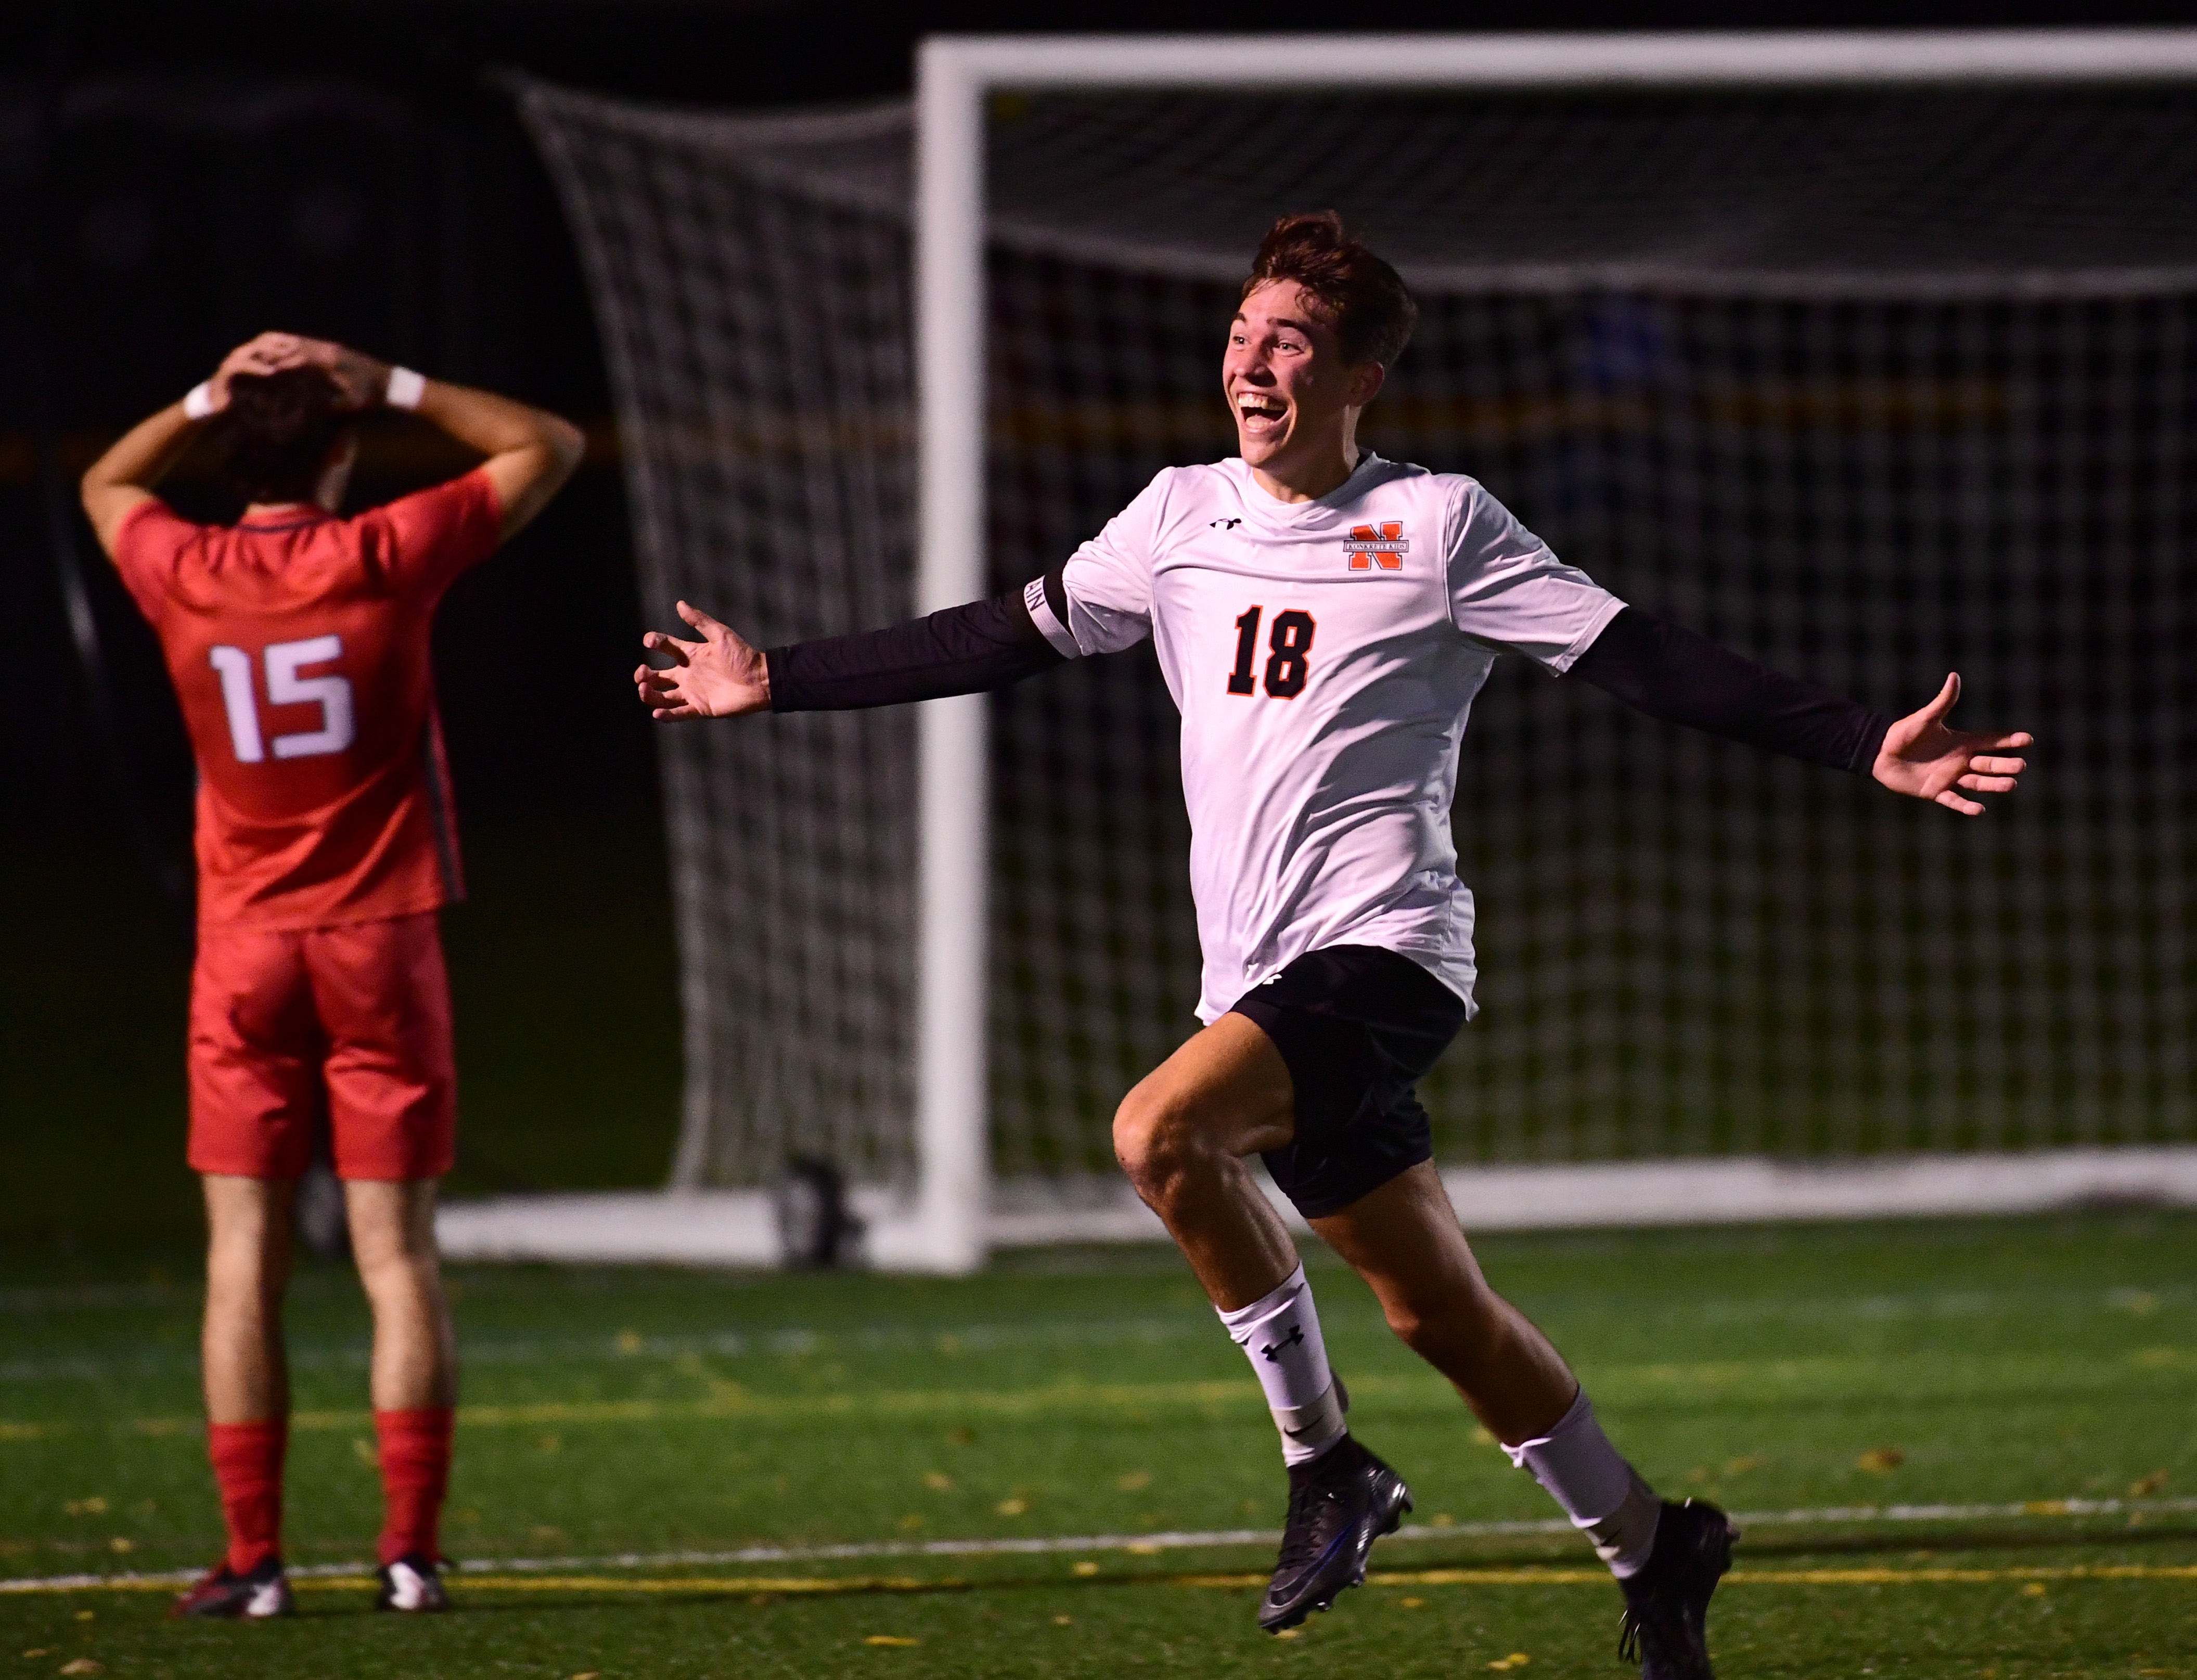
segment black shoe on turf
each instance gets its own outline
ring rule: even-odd
[[[243,1575],[233,1571],[225,1561],[170,1603],[167,1613],[172,1618],[264,1619],[295,1613],[295,1602],[280,1559],[270,1556]]]
[[[1373,1540],[1394,1530],[1412,1505],[1407,1486],[1391,1468],[1347,1434],[1318,1458],[1290,1469],[1291,1493],[1279,1558],[1257,1619],[1270,1634],[1298,1625],[1313,1612],[1327,1610],[1341,1591],[1362,1583]]]
[[[1706,1613],[1712,1594],[1728,1567],[1739,1531],[1719,1508],[1689,1498],[1683,1503],[1664,1501],[1649,1559],[1643,1571],[1620,1583],[1626,1600],[1618,1651],[1621,1660],[1639,1662],[1642,1680],[1713,1680],[1706,1640]]]
[[[414,1613],[430,1613],[448,1611],[451,1606],[437,1562],[419,1553],[413,1553],[381,1567],[376,1573],[380,1586],[375,1603],[375,1610]]]

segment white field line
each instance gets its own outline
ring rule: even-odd
[[[1264,1528],[1157,1533],[858,1543],[804,1547],[760,1546],[727,1550],[629,1553],[589,1557],[475,1559],[454,1566],[460,1574],[566,1573],[600,1571],[935,1557],[947,1558],[1115,1552],[1146,1555],[1172,1550],[1276,1544],[1279,1533]],[[1742,1528],[1832,1525],[1894,1525],[1992,1520],[2197,1514],[2197,1498],[2067,1498],[2010,1503],[1869,1505],[1732,1513]],[[202,1569],[0,1579],[0,1595],[188,1584],[200,1578]],[[1391,1539],[1417,1541],[1571,1533],[1573,1526],[1563,1518],[1403,1526]],[[287,1573],[299,1580],[371,1575],[374,1567],[362,1561],[297,1567]]]

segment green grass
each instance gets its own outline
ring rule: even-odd
[[[1569,1536],[1474,1533],[1471,1524],[1547,1516],[1548,1504],[1389,1338],[1356,1281],[1314,1260],[1330,1347],[1353,1384],[1359,1430],[1412,1477],[1423,1536],[1383,1543],[1374,1583],[1285,1642],[1252,1625],[1261,1547],[614,1566],[616,1553],[1270,1527],[1282,1503],[1275,1449],[1255,1387],[1171,1254],[1129,1249],[1012,1256],[971,1281],[478,1268],[457,1274],[467,1387],[447,1544],[465,1560],[582,1559],[542,1573],[460,1576],[461,1614],[431,1623],[371,1616],[357,1583],[314,1583],[294,1624],[171,1626],[159,1590],[0,1593],[0,1672],[48,1673],[88,1655],[111,1675],[953,1676],[1480,1675],[1520,1652],[1539,1675],[1612,1674],[1616,1596]],[[2197,1676],[2197,1513],[2173,1506],[2197,1486],[2197,1217],[2104,1212],[2022,1221],[1490,1239],[1481,1248],[1492,1273],[1574,1357],[1614,1434],[1667,1492],[1703,1492],[1745,1512],[2142,1496],[2139,1509],[1898,1523],[1838,1517],[1754,1526],[1713,1619],[1725,1675]],[[0,1575],[195,1567],[217,1550],[218,1525],[198,1431],[189,1269],[171,1256],[165,1269],[49,1258],[14,1267],[0,1294]],[[362,1390],[363,1310],[346,1275],[318,1269],[299,1277],[291,1315],[300,1421],[293,1449],[288,1552],[294,1564],[339,1564],[366,1555],[379,1517]]]

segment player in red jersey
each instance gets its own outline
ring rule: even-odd
[[[436,1182],[453,1161],[456,1098],[449,994],[435,912],[463,892],[428,650],[432,612],[449,582],[538,514],[581,459],[582,435],[562,419],[499,397],[423,379],[333,344],[270,333],[232,351],[211,380],[130,431],[84,476],[82,500],[102,545],[159,635],[196,756],[199,934],[188,1024],[189,1164],[202,1175],[211,1235],[203,1350],[210,1445],[230,1540],[223,1564],[174,1605],[174,1614],[261,1617],[291,1609],[279,1536],[288,1399],[281,1314],[290,1259],[292,1193],[325,1114],[374,1329],[371,1382],[386,1504],[379,1606],[403,1611],[444,1608],[437,1527],[449,1465],[456,1357],[432,1231]],[[353,417],[383,402],[409,408],[487,459],[459,478],[347,518],[338,514],[356,454]],[[209,426],[226,446],[226,475],[249,505],[235,527],[183,519],[153,493],[163,475]]]

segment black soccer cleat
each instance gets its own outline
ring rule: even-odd
[[[380,1567],[376,1574],[380,1584],[374,1607],[376,1610],[412,1613],[433,1613],[450,1610],[450,1602],[440,1576],[439,1565],[422,1554],[414,1553]]]
[[[1347,1434],[1318,1458],[1291,1470],[1292,1488],[1279,1557],[1258,1617],[1261,1627],[1274,1634],[1299,1625],[1313,1611],[1327,1611],[1341,1591],[1362,1583],[1373,1540],[1395,1530],[1412,1505],[1408,1486],[1391,1468]]]
[[[242,1575],[232,1570],[225,1561],[170,1603],[167,1613],[170,1618],[264,1619],[295,1614],[296,1604],[279,1558],[270,1556]]]
[[[1618,1649],[1621,1660],[1639,1662],[1642,1680],[1713,1680],[1706,1640],[1706,1612],[1717,1584],[1730,1567],[1732,1549],[1741,1532],[1721,1509],[1707,1503],[1688,1499],[1682,1503],[1664,1501],[1649,1561],[1640,1572],[1620,1582],[1626,1601]]]

